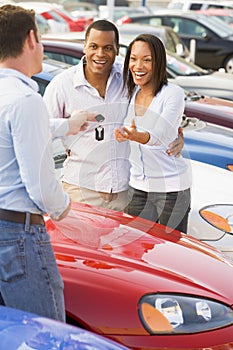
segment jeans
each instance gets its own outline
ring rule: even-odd
[[[27,227],[23,224],[0,220],[0,300],[6,306],[34,313],[46,317],[65,322],[65,313],[63,289],[63,282],[59,273],[55,258],[50,241],[50,238],[44,226],[38,225],[31,225]]]
[[[187,233],[188,220],[188,216],[190,209],[190,188],[183,191],[165,193],[155,192],[146,192],[131,188],[130,191],[132,195],[132,199],[125,211],[126,213],[144,218],[153,221],[158,222],[170,228],[178,230]],[[169,229],[165,230],[169,232]]]

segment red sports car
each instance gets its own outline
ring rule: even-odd
[[[233,261],[223,255],[213,248],[189,236],[175,231],[167,233],[166,228],[160,225],[122,213],[82,204],[74,203],[69,217],[59,222],[48,219],[46,225],[51,238],[59,268],[65,284],[65,297],[67,321],[116,341],[135,350],[156,350],[160,349],[179,350],[183,349],[194,350],[228,350],[233,348]]]

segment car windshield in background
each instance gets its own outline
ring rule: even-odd
[[[202,15],[198,14],[198,18],[201,24],[202,23],[204,26],[207,22],[208,24],[208,28],[214,32],[222,38],[226,38],[233,35],[233,31],[232,27],[231,27],[222,20],[216,17],[217,16],[210,17],[212,16]]]
[[[168,70],[172,71],[175,75],[190,76],[195,76],[206,75],[210,73],[208,71],[201,68],[179,57],[179,59],[174,56],[170,51],[168,55],[167,53],[167,66]]]

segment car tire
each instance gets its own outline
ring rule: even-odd
[[[229,56],[228,56],[225,61],[224,66],[226,72],[232,74],[233,74],[233,55]]]

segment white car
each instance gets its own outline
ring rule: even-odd
[[[184,59],[176,54],[171,52],[167,52],[167,73],[169,81],[180,86],[184,89],[188,91],[194,91],[201,95],[214,97],[221,98],[229,100],[233,100],[233,78],[232,74],[221,71],[214,71],[214,72],[202,69],[202,68],[190,62],[188,62]]]
[[[188,234],[193,236],[201,240],[206,243],[211,245],[225,253],[233,258],[233,172],[211,165],[191,160],[192,172],[191,210],[189,217]]]

